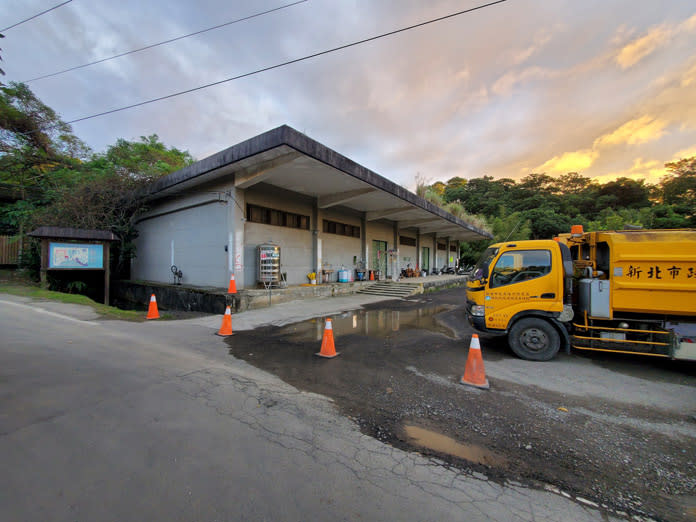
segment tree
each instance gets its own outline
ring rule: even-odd
[[[525,240],[530,238],[532,232],[528,219],[524,217],[521,212],[514,212],[508,215],[507,210],[503,207],[499,216],[492,219],[491,225],[494,236],[494,242],[500,242],[510,240]]]
[[[129,141],[122,139],[117,140],[116,144],[109,147],[103,157],[114,166],[120,176],[149,180],[155,179],[192,163],[193,159],[189,153],[175,148],[167,148],[159,139],[157,133],[149,136],[141,136],[139,141]]]
[[[570,231],[570,228],[573,223],[570,217],[556,213],[553,209],[541,208],[535,208],[521,213],[524,218],[528,220],[531,231],[531,239],[550,239],[557,234]]]
[[[130,261],[135,255],[134,241],[138,235],[135,226],[137,218],[147,208],[141,190],[158,178],[191,164],[194,160],[188,152],[166,147],[155,134],[147,137],[141,137],[139,142],[120,139],[103,154],[94,155],[83,167],[85,174],[84,181],[77,186],[66,184],[55,188],[55,196],[50,204],[34,214],[33,221],[34,226],[48,225],[110,230],[118,236],[120,240],[114,251],[113,273],[117,277],[128,277]]]
[[[660,185],[663,202],[666,204],[690,205],[692,209],[696,207],[696,156],[688,158],[682,159],[676,162],[667,163],[665,166],[669,172],[668,176],[662,179]]]
[[[72,129],[49,107],[39,100],[25,84],[12,82],[8,86],[0,88],[0,153],[13,154],[24,151],[23,160],[34,158],[39,162],[54,161],[60,162],[68,159],[85,159],[90,153],[89,148],[72,133]]]
[[[5,74],[4,70],[1,67],[0,69],[0,75],[4,76]],[[4,38],[5,37],[4,35],[0,33],[0,39]],[[2,61],[2,57],[0,54],[0,61]],[[5,85],[0,82],[0,83],[0,86]],[[1,47],[0,50],[1,51],[2,51]]]
[[[613,181],[609,182],[601,186],[598,192],[598,196],[612,196],[613,200],[611,206],[615,209],[623,207],[628,208],[637,208],[650,206],[650,187],[645,185],[644,180],[633,180],[625,177],[621,177]]]

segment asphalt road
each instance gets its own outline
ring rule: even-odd
[[[576,521],[613,519],[600,511],[550,492],[530,489],[514,483],[493,483],[484,477],[445,468],[436,460],[392,447],[361,433],[355,423],[339,415],[333,403],[325,397],[299,391],[273,376],[227,355],[227,345],[206,325],[188,321],[133,323],[99,320],[85,308],[36,302],[0,294],[0,464],[0,520],[44,521],[125,520],[359,520]]]

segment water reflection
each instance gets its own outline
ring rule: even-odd
[[[348,312],[332,317],[332,327],[335,335],[355,334],[380,338],[384,338],[406,329],[422,329],[437,332],[450,337],[455,337],[451,329],[441,324],[434,316],[451,308],[446,305],[417,308],[413,310],[361,310]],[[291,325],[284,327],[282,333],[295,340],[318,341],[322,339],[325,323],[325,319],[314,319],[309,321]]]

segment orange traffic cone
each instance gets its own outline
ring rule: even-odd
[[[229,336],[233,335],[232,327],[231,314],[231,310],[229,305],[228,305],[225,312],[223,316],[222,324],[220,329],[217,333],[217,335],[222,336]]]
[[[237,292],[236,283],[234,274],[232,274],[230,280],[228,290],[228,294],[236,294]]]
[[[489,389],[489,383],[485,375],[485,370],[480,347],[479,339],[477,334],[473,334],[471,340],[464,374],[461,379],[460,383],[484,389]]]
[[[315,355],[326,358],[331,358],[335,357],[340,354],[335,350],[332,323],[332,321],[329,317],[326,321],[320,352],[315,354]]]
[[[160,318],[157,305],[155,294],[153,292],[150,299],[148,311],[146,319],[156,319]]]
[[[375,280],[374,275],[374,271],[370,270],[372,271],[369,271],[369,279],[370,281],[374,281]]]

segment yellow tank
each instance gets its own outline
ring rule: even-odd
[[[558,239],[568,245],[579,269],[590,268],[585,274],[609,281],[611,288],[609,295],[609,309],[612,316],[617,312],[696,316],[696,230],[631,230],[627,231],[611,231],[561,235]]]

